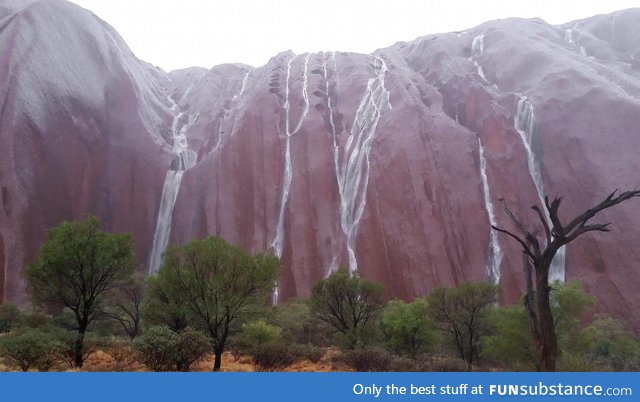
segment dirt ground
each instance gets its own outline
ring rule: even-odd
[[[69,369],[68,365],[61,363],[53,367],[51,371],[76,371],[99,372],[138,372],[149,371],[145,366],[130,358],[124,358],[122,362],[118,363],[115,358],[101,349],[89,355],[81,370],[73,369]],[[333,359],[339,352],[333,349],[328,349],[325,354],[319,362],[313,363],[305,359],[299,361],[282,371],[291,372],[320,372],[351,371],[348,367],[334,362]],[[230,372],[251,372],[255,371],[250,357],[246,356],[241,356],[237,361],[229,351],[223,354],[221,371]],[[211,353],[192,365],[191,371],[198,372],[211,371],[213,366],[214,357]],[[18,369],[8,366],[5,362],[0,360],[0,371],[15,371]]]

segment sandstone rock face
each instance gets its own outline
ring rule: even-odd
[[[617,188],[635,188],[638,184],[640,134],[640,36],[635,28],[640,20],[640,10],[630,10],[553,27],[539,20],[511,19],[486,23],[469,31],[428,36],[365,55],[349,53],[279,54],[259,69],[239,64],[165,72],[136,59],[113,29],[91,14],[61,0],[13,1],[0,13],[0,155],[1,206],[0,211],[1,299],[24,303],[28,300],[21,272],[46,237],[46,228],[93,212],[110,231],[131,231],[137,239],[142,269],[153,271],[164,242],[182,242],[215,234],[253,250],[280,255],[283,265],[277,299],[308,295],[313,282],[343,265],[385,285],[388,297],[413,298],[437,286],[449,286],[467,280],[493,280],[502,283],[507,301],[516,301],[522,290],[520,252],[514,243],[490,231],[490,223],[509,227],[500,198],[532,226],[537,220],[531,208],[544,194],[565,196],[562,214],[567,219],[596,203]],[[640,202],[632,201],[602,214],[601,220],[613,222],[611,233],[589,235],[571,244],[554,266],[555,278],[579,278],[597,298],[600,310],[639,321],[633,305],[639,301],[637,270],[640,265]]]

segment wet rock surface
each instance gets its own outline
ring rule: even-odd
[[[62,0],[14,1],[0,8],[0,298],[24,305],[28,300],[22,271],[46,238],[46,228],[95,213],[108,231],[132,231],[137,241],[142,270],[149,270],[150,260],[161,252],[158,232],[174,243],[215,234],[254,250],[272,252],[283,259],[278,299],[309,295],[311,284],[342,265],[385,284],[387,297],[413,298],[437,286],[449,286],[467,280],[500,280],[508,303],[517,300],[522,289],[520,253],[514,242],[490,232],[490,221],[509,228],[500,198],[529,225],[538,223],[531,207],[544,194],[565,196],[561,216],[569,220],[616,190],[638,187],[640,136],[640,40],[636,27],[640,20],[640,10],[634,9],[553,27],[540,20],[509,19],[485,23],[466,32],[431,35],[365,55],[349,53],[279,54],[259,69],[239,64],[165,72],[137,59],[112,27],[88,12]],[[596,296],[600,310],[637,321],[640,251],[640,203],[631,201],[604,213],[598,218],[611,224],[612,233],[587,235],[569,246],[555,269],[557,278],[581,278],[587,290]],[[170,171],[179,172],[180,180],[167,184]]]

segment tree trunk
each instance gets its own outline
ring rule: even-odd
[[[546,270],[543,268],[541,274],[537,279],[537,284],[536,301],[539,324],[539,332],[541,344],[540,367],[541,371],[556,371],[557,345],[557,340],[552,312],[550,304],[550,292],[551,288],[548,283],[548,266]]]
[[[214,354],[215,358],[214,361],[213,371],[219,371],[221,367],[221,359],[223,351],[223,348],[215,347],[214,350]]]
[[[85,329],[80,329],[75,342],[74,349],[74,358],[75,366],[79,368],[83,367],[83,359],[84,343]]]

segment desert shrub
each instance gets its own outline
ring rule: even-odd
[[[344,363],[355,371],[362,372],[380,372],[389,371],[392,365],[392,356],[390,353],[383,349],[375,347],[364,347],[345,352],[341,357],[342,362]]]
[[[10,331],[19,321],[21,316],[20,312],[16,306],[9,303],[0,304],[0,333],[5,333]]]
[[[108,346],[104,350],[107,354],[113,358],[115,362],[115,366],[114,371],[125,371],[127,366],[133,362],[135,355],[133,351],[132,344],[128,339],[115,338],[110,341]]]
[[[282,338],[282,330],[280,327],[267,323],[264,319],[242,324],[240,333],[234,338],[234,346],[239,349],[239,353],[244,353],[251,354],[254,349],[264,344],[268,343],[279,342]]]
[[[55,326],[55,322],[53,318],[49,315],[41,311],[31,311],[23,314],[20,318],[19,322],[15,323],[17,327],[48,330]]]
[[[56,328],[52,331],[55,335],[64,346],[63,352],[62,354],[64,362],[71,368],[78,367],[77,363],[79,358],[84,363],[91,354],[106,346],[106,340],[92,333],[85,333],[83,339],[81,354],[77,354],[78,350],[77,347],[78,333],[72,330],[61,330]]]
[[[255,371],[267,371],[265,372],[281,371],[295,362],[300,358],[300,349],[295,346],[287,345],[280,342],[272,342],[257,346],[250,352],[253,359],[253,363]]]
[[[192,364],[200,359],[211,350],[211,345],[208,339],[204,334],[189,327],[177,333],[174,341],[173,350],[173,358],[177,371],[181,371],[185,372],[189,371]]]
[[[415,358],[418,354],[426,352],[433,348],[438,339],[437,329],[434,322],[430,319],[428,302],[423,298],[418,298],[409,304],[399,300],[392,300],[388,302],[382,313],[381,326],[385,341],[385,346],[393,352]]]
[[[155,326],[150,328],[141,336],[134,341],[133,346],[139,361],[154,371],[189,371],[191,364],[199,359],[210,350],[210,345],[206,336],[199,332],[193,329],[188,327],[179,332],[174,332],[166,326]]]
[[[576,352],[576,353],[564,351],[558,361],[558,371],[573,372],[587,372],[594,371],[596,367],[593,360],[588,354]]]
[[[598,369],[604,370],[623,371],[636,371],[640,370],[640,343],[636,336],[626,328],[625,323],[621,320],[606,316],[597,316],[594,322],[584,331],[589,333],[591,338],[591,348],[590,355]]]
[[[43,371],[48,371],[52,366],[61,356],[65,347],[56,337],[49,333],[36,329],[26,329],[21,331],[17,331],[4,336],[0,340],[0,349],[5,357],[13,364],[17,366],[23,371],[27,371],[32,367],[36,367]]]
[[[172,353],[173,346],[175,342],[176,333],[166,326],[155,326],[149,328],[144,334],[136,339],[133,344],[137,356],[139,361],[152,370],[157,372],[164,371],[171,371],[174,367],[174,363]]]
[[[482,357],[503,366],[512,371],[532,371],[537,369],[539,365],[539,359],[531,333],[529,318],[523,305],[519,304],[497,308],[491,315],[491,321],[494,327],[493,335],[485,336],[482,340]]]
[[[324,356],[326,352],[324,348],[315,346],[311,344],[307,344],[305,345],[300,345],[299,350],[300,350],[300,354],[308,360],[313,363],[318,363]]]
[[[469,370],[468,365],[465,361],[460,358],[447,356],[437,356],[430,359],[428,363],[429,371],[438,372],[464,372]]]
[[[312,344],[318,346],[329,346],[331,342],[331,337],[334,331],[329,329],[325,323],[318,319],[318,317],[312,314],[308,302],[303,300],[292,300],[285,303],[279,304],[275,308],[274,313],[273,323],[283,329],[283,337],[286,341],[301,344]]]

